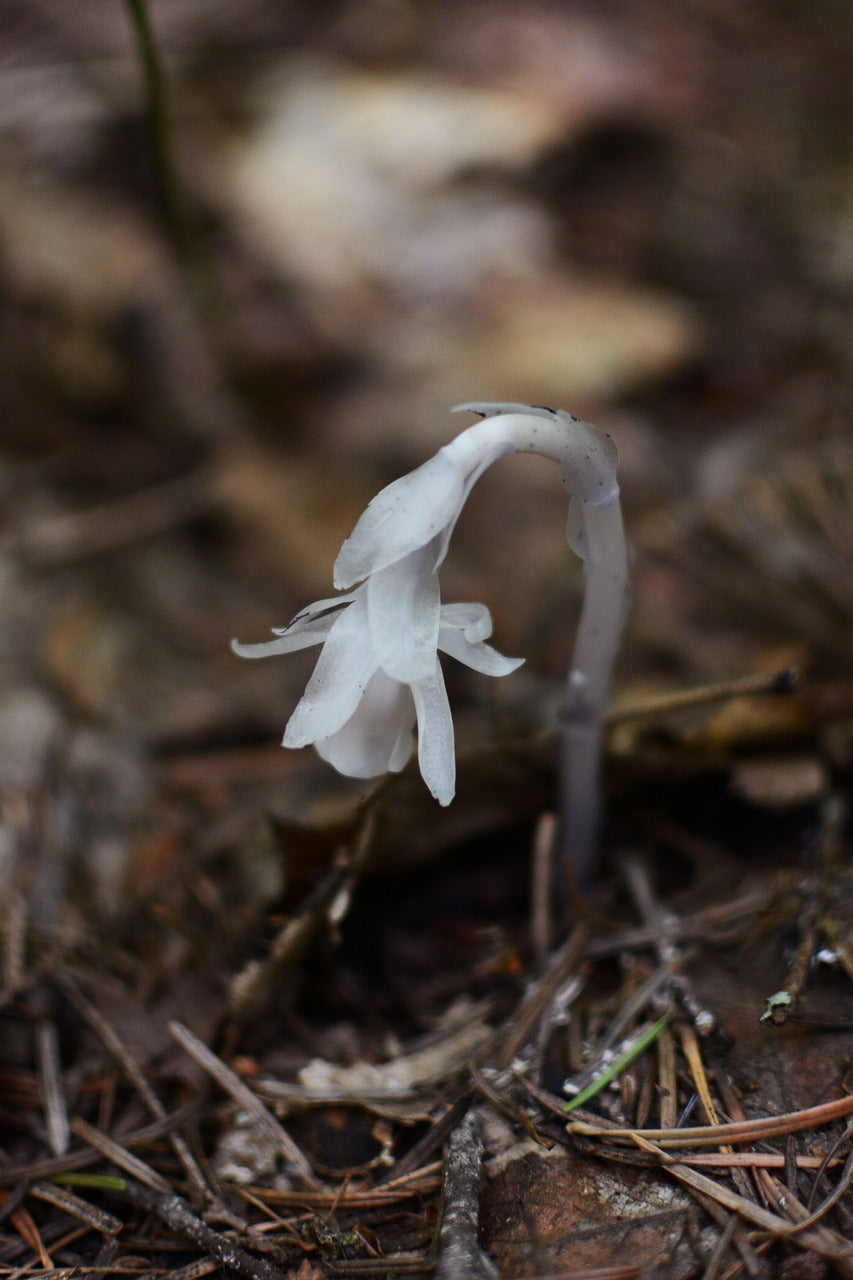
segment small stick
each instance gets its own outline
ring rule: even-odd
[[[793,1192],[776,1178],[766,1169],[757,1169],[755,1175],[768,1202],[789,1219],[789,1224],[786,1229],[780,1229],[778,1234],[799,1237],[804,1243],[807,1232],[813,1230],[827,1244],[831,1238],[840,1239],[838,1233],[820,1223],[820,1219],[835,1200],[834,1194],[817,1210],[810,1213]],[[853,1275],[853,1245],[847,1240],[845,1249],[849,1265],[849,1275]],[[841,1193],[845,1192],[850,1169],[845,1169],[842,1179]]]
[[[92,1146],[70,1151],[61,1156],[41,1159],[22,1165],[12,1165],[0,1164],[0,1187],[21,1182],[27,1183],[41,1179],[64,1180],[68,1175],[69,1181],[73,1178],[77,1185],[84,1185],[78,1172],[99,1162],[99,1150]],[[125,1135],[124,1140],[128,1146],[143,1143],[147,1145],[169,1133],[175,1126],[191,1116],[196,1110],[195,1104],[190,1104],[172,1115]],[[0,1221],[4,1210],[0,1206]]]
[[[25,1247],[37,1255],[42,1266],[49,1274],[53,1271],[54,1265],[34,1220],[26,1208],[19,1204],[9,1215],[10,1221],[21,1238]],[[16,1269],[12,1274],[19,1275],[23,1271],[28,1272],[30,1268],[24,1268],[20,1270]],[[18,1257],[21,1251],[16,1246],[12,1255]],[[0,1193],[0,1203],[5,1198],[9,1198]],[[9,1195],[14,1197],[14,1192]]]
[[[210,510],[216,504],[209,475],[201,469],[180,477],[154,484],[125,496],[100,503],[84,510],[44,516],[24,525],[16,538],[16,549],[27,564],[38,569],[63,568],[87,558],[117,549],[173,529]]]
[[[728,1169],[734,1171],[740,1169],[777,1169],[784,1171],[788,1163],[787,1154],[750,1151],[739,1152],[732,1150],[725,1151],[682,1154],[679,1158],[681,1162],[691,1167],[701,1167]],[[818,1170],[827,1163],[824,1156],[795,1155],[793,1159],[796,1170]],[[838,1157],[830,1161],[834,1168],[841,1161]]]
[[[71,1122],[71,1130],[74,1135],[101,1153],[107,1160],[116,1165],[132,1178],[158,1192],[167,1194],[171,1192],[171,1186],[166,1179],[143,1160],[127,1151],[122,1145],[91,1125],[80,1117],[74,1117]]]
[[[697,1036],[693,1026],[683,1025],[679,1029],[682,1049],[708,1126],[719,1125],[720,1121],[716,1107],[711,1096],[710,1088]],[[752,1185],[742,1169],[732,1168],[732,1177],[738,1192],[746,1198],[754,1198]],[[730,1106],[735,1101],[738,1113],[731,1116],[734,1121],[742,1121],[746,1118],[732,1090],[728,1090],[723,1096],[724,1106],[727,1098]],[[731,1144],[720,1143],[720,1154],[731,1154],[733,1150]]]
[[[642,859],[633,856],[623,859],[623,869],[628,885],[644,924],[654,932],[657,953],[662,964],[669,965],[673,970],[672,987],[691,1016],[695,1027],[701,1034],[706,1035],[716,1027],[716,1018],[700,1001],[691,981],[682,971],[684,956],[675,943],[678,917],[663,907],[656,896],[647,865]]]
[[[124,1225],[120,1219],[83,1199],[64,1187],[42,1182],[31,1184],[28,1190],[34,1197],[56,1207],[86,1223],[91,1229],[110,1237],[118,1235]]]
[[[716,1084],[721,1103],[731,1122],[744,1122],[747,1118],[742,1105],[740,1097],[725,1070],[723,1069],[717,1072]],[[742,1169],[732,1166],[732,1177],[736,1187],[747,1198],[755,1198],[755,1180],[750,1181]],[[731,1156],[745,1153],[736,1153],[731,1145],[727,1145],[722,1149]],[[787,1153],[783,1160],[790,1165]],[[790,1145],[792,1135],[788,1134],[787,1139]],[[713,1123],[717,1123],[718,1119],[715,1115]]]
[[[483,1148],[480,1117],[472,1108],[454,1131],[448,1144],[442,1193],[443,1209],[438,1239],[438,1254],[435,1275],[437,1280],[497,1280],[497,1269],[480,1248],[477,1238],[479,1203],[479,1182]]]
[[[733,1247],[734,1237],[739,1225],[739,1221],[736,1215],[731,1214],[726,1219],[725,1224],[703,1272],[703,1280],[719,1280],[728,1252]]]
[[[247,1110],[260,1124],[305,1184],[320,1191],[321,1185],[314,1175],[304,1154],[264,1104],[240,1078],[211,1050],[187,1028],[177,1021],[168,1024],[171,1035],[203,1070],[207,1072],[234,1101]]]
[[[172,1192],[158,1193],[141,1184],[128,1182],[121,1196],[145,1211],[154,1213],[168,1226],[180,1236],[191,1241],[221,1264],[252,1280],[285,1280],[285,1273],[270,1263],[246,1252],[226,1236],[214,1230],[197,1217],[188,1203]]]
[[[551,812],[541,815],[536,827],[533,844],[531,899],[531,942],[536,970],[541,973],[544,969],[551,947],[553,923],[551,910],[553,859],[557,826],[556,817]]]
[[[584,921],[574,927],[567,940],[551,958],[547,970],[526,995],[510,1019],[505,1031],[503,1042],[496,1051],[495,1060],[499,1067],[506,1069],[535,1037],[535,1028],[548,1007],[568,981],[582,975],[584,953],[590,937],[590,928]]]
[[[204,1277],[220,1270],[220,1264],[216,1259],[208,1257],[192,1262],[163,1274],[162,1280],[200,1280]],[[151,1277],[151,1273],[147,1272],[146,1276]]]
[[[788,694],[796,691],[799,681],[799,673],[794,669],[787,668],[773,673],[764,673],[701,686],[691,689],[653,695],[633,703],[613,708],[606,714],[605,722],[609,726],[688,709],[716,702],[749,696]]]
[[[320,1192],[253,1186],[250,1190],[239,1188],[237,1193],[250,1203],[263,1206],[268,1212],[270,1206],[293,1206],[304,1209],[316,1208],[328,1214],[332,1208],[361,1211],[395,1205],[408,1198],[429,1196],[440,1186],[441,1162],[437,1161],[411,1172],[407,1177],[364,1190],[353,1186],[333,1188]]]
[[[687,1061],[697,1094],[709,1126],[719,1125],[719,1117],[712,1098],[705,1068],[695,1031],[692,1026],[682,1025],[679,1029],[682,1051]]]
[[[761,890],[743,896],[730,902],[714,905],[696,913],[675,918],[672,922],[670,937],[673,942],[684,939],[715,941],[726,934],[725,925],[757,916],[771,905],[775,895],[773,891]],[[590,940],[585,949],[585,957],[598,958],[619,954],[624,951],[644,949],[655,945],[659,936],[656,926],[645,925],[625,929]]]
[[[674,1043],[671,1028],[665,1027],[661,1032],[657,1045],[658,1059],[659,1111],[661,1129],[675,1128],[677,1119],[677,1081]]]
[[[455,1100],[442,1115],[438,1117],[421,1139],[405,1154],[397,1162],[393,1169],[388,1171],[387,1177],[379,1177],[378,1184],[381,1188],[385,1189],[411,1174],[417,1174],[425,1162],[431,1158],[447,1136],[458,1124],[463,1117],[470,1102],[467,1096]]]
[[[737,1221],[738,1225],[733,1236],[733,1243],[740,1257],[741,1265],[752,1278],[762,1275],[762,1264],[757,1251],[750,1242],[744,1223],[738,1221],[737,1216],[729,1213],[712,1199],[693,1187],[692,1193],[697,1203],[717,1224],[724,1232],[730,1221]],[[729,1275],[733,1274],[730,1270]]]
[[[35,1042],[39,1076],[44,1105],[46,1130],[49,1144],[54,1155],[60,1156],[68,1150],[70,1134],[67,1105],[63,1084],[56,1024],[47,1019],[42,1019],[37,1023]]]

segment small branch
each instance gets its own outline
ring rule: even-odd
[[[67,1151],[70,1140],[69,1120],[60,1059],[58,1032],[54,1022],[44,1018],[36,1025],[36,1056],[44,1104],[46,1130],[49,1144],[54,1155],[59,1156]]]
[[[716,1026],[716,1017],[702,1003],[691,981],[683,971],[685,956],[675,941],[679,918],[663,907],[656,895],[649,870],[644,860],[630,855],[623,860],[622,867],[628,886],[644,925],[652,931],[655,937],[655,944],[660,962],[672,967],[672,990],[692,1018],[694,1027],[702,1035],[708,1035]]]
[[[64,1187],[38,1181],[29,1187],[29,1194],[42,1201],[48,1203],[87,1224],[91,1229],[109,1237],[117,1236],[124,1227],[122,1221],[78,1196]]]
[[[122,1196],[136,1206],[156,1215],[179,1236],[188,1239],[221,1264],[252,1280],[284,1280],[285,1272],[272,1264],[248,1253],[226,1236],[214,1230],[197,1217],[187,1202],[174,1193],[157,1193],[142,1185],[128,1182]]]
[[[670,1162],[662,1150],[636,1133],[635,1140],[640,1148],[662,1157],[662,1167],[685,1186],[710,1198],[776,1238],[789,1236],[791,1223],[779,1215],[731,1191],[725,1185],[698,1172],[678,1161]],[[811,1249],[832,1262],[841,1276],[853,1280],[853,1246],[837,1233],[821,1226],[805,1227],[809,1216],[797,1200],[766,1175],[774,1191],[778,1186],[777,1204],[799,1220],[799,1242],[804,1248]]]
[[[90,557],[123,548],[134,543],[172,530],[208,511],[217,504],[210,476],[205,470],[199,470],[96,505],[84,510],[64,512],[25,521],[15,537],[15,550],[28,565],[37,569],[63,568]]]
[[[652,695],[635,702],[614,708],[607,713],[606,723],[610,726],[657,716],[742,697],[787,695],[796,692],[799,685],[799,674],[794,668],[788,668],[775,672],[759,674],[674,692]]]
[[[168,1194],[171,1190],[170,1184],[162,1175],[141,1159],[128,1151],[119,1143],[91,1125],[80,1117],[75,1117],[71,1122],[71,1132],[82,1141],[99,1152],[105,1158],[132,1178],[161,1194]]]
[[[544,971],[551,948],[553,923],[551,907],[552,901],[552,886],[555,840],[557,825],[555,815],[547,813],[540,816],[534,836],[531,887],[531,943],[536,971],[540,973]]]
[[[500,1034],[494,1057],[498,1067],[505,1069],[536,1040],[538,1026],[567,983],[576,982],[576,994],[582,989],[586,974],[582,963],[590,938],[590,928],[584,921],[575,926],[565,943],[552,955],[547,969],[526,994]]]
[[[448,1144],[443,1183],[443,1211],[438,1240],[438,1255],[435,1275],[437,1280],[496,1280],[499,1272],[479,1247],[477,1236],[479,1208],[479,1182],[483,1148],[480,1119],[476,1110],[471,1110],[454,1131]]]

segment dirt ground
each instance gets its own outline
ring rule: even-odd
[[[401,1276],[435,1271],[440,1280],[852,1276],[853,893],[849,811],[853,773],[853,446],[849,410],[853,356],[853,26],[845,2],[430,0],[191,0],[3,0],[0,4],[0,601],[0,1277]],[[498,462],[471,493],[441,575],[445,599],[487,603],[498,648],[526,665],[500,682],[446,662],[457,740],[458,796],[440,809],[416,769],[367,783],[341,778],[312,752],[279,746],[315,655],[240,662],[229,641],[262,641],[311,601],[330,597],[335,554],[369,499],[467,426],[448,410],[472,399],[562,406],[614,436],[631,558],[632,603],[608,715],[603,828],[596,880],[569,898],[552,891],[558,713],[583,590],[582,564],[565,546],[566,498],[553,465],[525,456]]]

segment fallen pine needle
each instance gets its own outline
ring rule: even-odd
[[[757,1152],[729,1152],[686,1153],[679,1157],[680,1162],[691,1167],[732,1168],[749,1168],[786,1169],[787,1157],[781,1153]],[[794,1158],[797,1169],[818,1169],[822,1167],[836,1167],[842,1162],[839,1156],[827,1163],[824,1156],[799,1155]]]
[[[614,1080],[638,1057],[657,1040],[670,1018],[670,1014],[666,1013],[654,1023],[642,1030],[621,1054],[592,1081],[564,1106],[565,1113],[569,1113],[582,1106],[604,1089]],[[577,1131],[570,1124],[569,1131]]]
[[[683,1161],[673,1159],[660,1147],[642,1137],[639,1132],[634,1132],[633,1141],[641,1150],[658,1156],[664,1169],[683,1184],[729,1209],[774,1237],[787,1237],[797,1230],[799,1241],[804,1247],[833,1260],[840,1274],[849,1280],[853,1280],[853,1244],[823,1226],[811,1226],[805,1221],[795,1224],[733,1191],[723,1184],[691,1168]]]
[[[623,1144],[634,1143],[637,1139],[656,1144],[659,1148],[674,1149],[756,1141],[822,1126],[853,1113],[853,1094],[827,1103],[783,1115],[688,1129],[651,1129],[609,1128],[585,1121],[571,1121],[567,1127],[568,1132],[587,1137],[596,1137]],[[569,1104],[566,1110],[580,1105],[581,1094]]]

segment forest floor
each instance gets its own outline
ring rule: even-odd
[[[852,32],[844,3],[485,0],[153,3],[147,80],[141,3],[5,0],[0,71],[0,363],[0,1277],[407,1276],[591,1279],[853,1276],[853,869],[849,812],[853,779],[853,440],[850,432],[853,261]],[[562,405],[615,438],[632,562],[632,603],[608,723],[600,868],[584,892],[553,896],[557,712],[582,591],[582,568],[565,546],[565,498],[553,467],[528,458],[503,461],[476,485],[441,573],[446,599],[487,602],[498,648],[527,662],[502,682],[446,664],[458,746],[458,797],[440,810],[416,768],[369,785],[341,779],[310,751],[282,751],[280,736],[311,669],[311,655],[241,664],[228,642],[264,640],[308,602],[329,596],[334,555],[372,494],[453,438],[452,404],[479,399]]]

